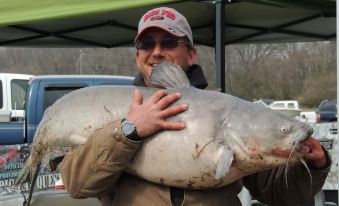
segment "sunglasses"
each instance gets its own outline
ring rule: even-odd
[[[181,43],[186,45],[190,45],[189,43],[182,40],[177,39],[168,37],[164,38],[163,37],[160,41],[160,44],[161,48],[166,49],[170,49],[177,48],[180,42]],[[145,40],[141,40],[135,44],[136,48],[142,50],[149,50],[154,49],[157,43],[158,42],[153,39],[143,39]]]

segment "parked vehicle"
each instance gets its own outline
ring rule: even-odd
[[[30,143],[32,143],[36,129],[43,116],[45,110],[58,99],[70,92],[84,87],[100,85],[131,85],[133,78],[129,77],[117,76],[85,75],[56,75],[52,76],[40,76],[34,77],[29,81],[25,101],[25,121],[21,122],[8,120],[7,122],[0,122],[0,206],[6,206],[10,205],[14,206],[23,205],[24,198],[21,192],[25,193],[29,188],[27,184],[22,187],[22,191],[18,191],[10,189],[24,164],[25,161],[28,156],[30,148]],[[45,205],[49,204],[56,205],[75,205],[73,206],[88,205],[99,206],[100,202],[95,198],[83,200],[75,200],[70,197],[67,192],[59,187],[55,187],[55,183],[61,179],[58,169],[53,172],[46,170],[42,170],[37,177],[35,193],[33,195],[32,205]]]
[[[332,158],[333,163],[330,169],[330,171],[327,177],[324,185],[322,188],[324,195],[326,201],[335,203],[338,205],[338,164],[336,164],[338,161],[338,141],[337,122],[323,122],[321,123],[317,123],[313,126],[314,130],[313,136],[318,139],[322,146],[327,149],[329,153]],[[336,205],[334,204],[324,204],[327,205]]]
[[[337,121],[337,100],[335,99],[328,99],[321,101],[316,111],[317,117],[317,123],[328,122],[333,122]]]
[[[13,121],[22,121],[24,118],[24,105],[28,81],[34,76],[30,75],[22,74],[4,73],[0,73],[0,122]]]
[[[13,121],[0,123],[0,145],[31,143],[33,140],[35,131],[42,118],[44,111],[58,99],[64,95],[74,90],[89,86],[102,85],[128,85],[132,84],[132,77],[92,75],[55,75],[53,76],[39,76],[33,77],[29,83],[27,93],[25,100],[25,123]]]
[[[268,105],[268,107],[272,109],[282,113],[285,115],[293,118],[300,114],[301,110],[302,111],[299,107],[298,101],[294,100],[281,100],[279,101],[275,101]]]
[[[332,158],[333,163],[338,162],[338,147],[338,143],[337,120],[337,99],[324,99],[319,105],[316,111],[316,118],[317,122],[314,126],[314,131],[313,136],[317,138],[320,142],[329,152]],[[332,204],[324,204],[326,205],[338,205],[338,164],[332,164],[331,168],[324,185],[322,189],[324,194],[324,199]]]
[[[310,124],[313,125],[316,123],[316,115],[315,111],[304,111],[300,113],[296,118],[298,120],[302,122],[305,122]]]
[[[252,103],[254,103],[262,106],[269,107],[267,106],[273,102],[275,101],[273,99],[261,98],[257,100]]]
[[[269,107],[273,109],[299,109],[299,106],[298,101],[294,100],[283,100],[279,101],[273,101],[273,102],[269,104]]]

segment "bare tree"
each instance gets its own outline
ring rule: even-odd
[[[316,106],[323,98],[336,98],[336,58],[336,42],[313,42],[308,43],[262,44],[247,44],[231,45],[226,47],[226,63],[225,67],[226,91],[232,94],[248,100],[262,98],[285,99],[298,99],[303,104],[309,106]],[[35,75],[48,74],[102,74],[136,76],[137,72],[135,60],[135,47],[120,47],[111,49],[95,48],[0,48],[0,72],[26,73]],[[197,46],[198,54],[197,62],[202,68],[207,77],[210,89],[216,88],[215,55],[214,48],[203,46]]]

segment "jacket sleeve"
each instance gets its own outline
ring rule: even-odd
[[[60,170],[62,179],[66,189],[70,194],[74,198],[99,197],[111,190],[122,172],[127,166],[129,161],[131,160],[141,143],[129,140],[122,135],[120,127],[120,120],[107,125],[106,126],[95,131],[86,143],[74,149],[66,155],[61,164]]]
[[[331,159],[328,154],[328,152],[324,149],[326,157],[326,166],[322,169],[315,170],[317,169],[310,168],[310,174],[304,165],[298,164],[293,166],[289,166],[287,172],[287,176],[285,176],[285,171],[286,167],[281,167],[253,174],[243,178],[244,185],[250,192],[253,197],[258,200],[269,205],[279,206],[300,205],[313,198],[316,193],[322,188],[330,169],[331,163]]]

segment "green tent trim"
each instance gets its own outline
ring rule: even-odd
[[[225,39],[224,45],[239,43],[254,43],[312,41],[332,40],[336,38],[336,0],[330,0],[219,0],[215,1],[209,0],[123,0],[19,0],[12,1],[6,0],[0,0],[0,46],[31,47],[104,47],[108,48],[125,45],[131,45],[135,36],[139,19],[147,10],[161,5],[173,7],[186,16],[191,26],[195,43],[210,46],[216,45],[216,31],[222,26],[216,24],[216,18],[223,19]],[[225,16],[217,17],[217,5],[223,5]]]
[[[158,0],[154,1],[146,0],[135,0],[131,1],[127,0],[57,0],[14,0],[16,1],[0,0],[0,25],[22,24],[36,21],[67,18],[72,17],[80,17],[86,15],[93,15],[102,13],[113,12],[119,10],[124,10],[136,8],[140,7],[153,6],[172,2],[177,2],[179,1],[163,0]]]

